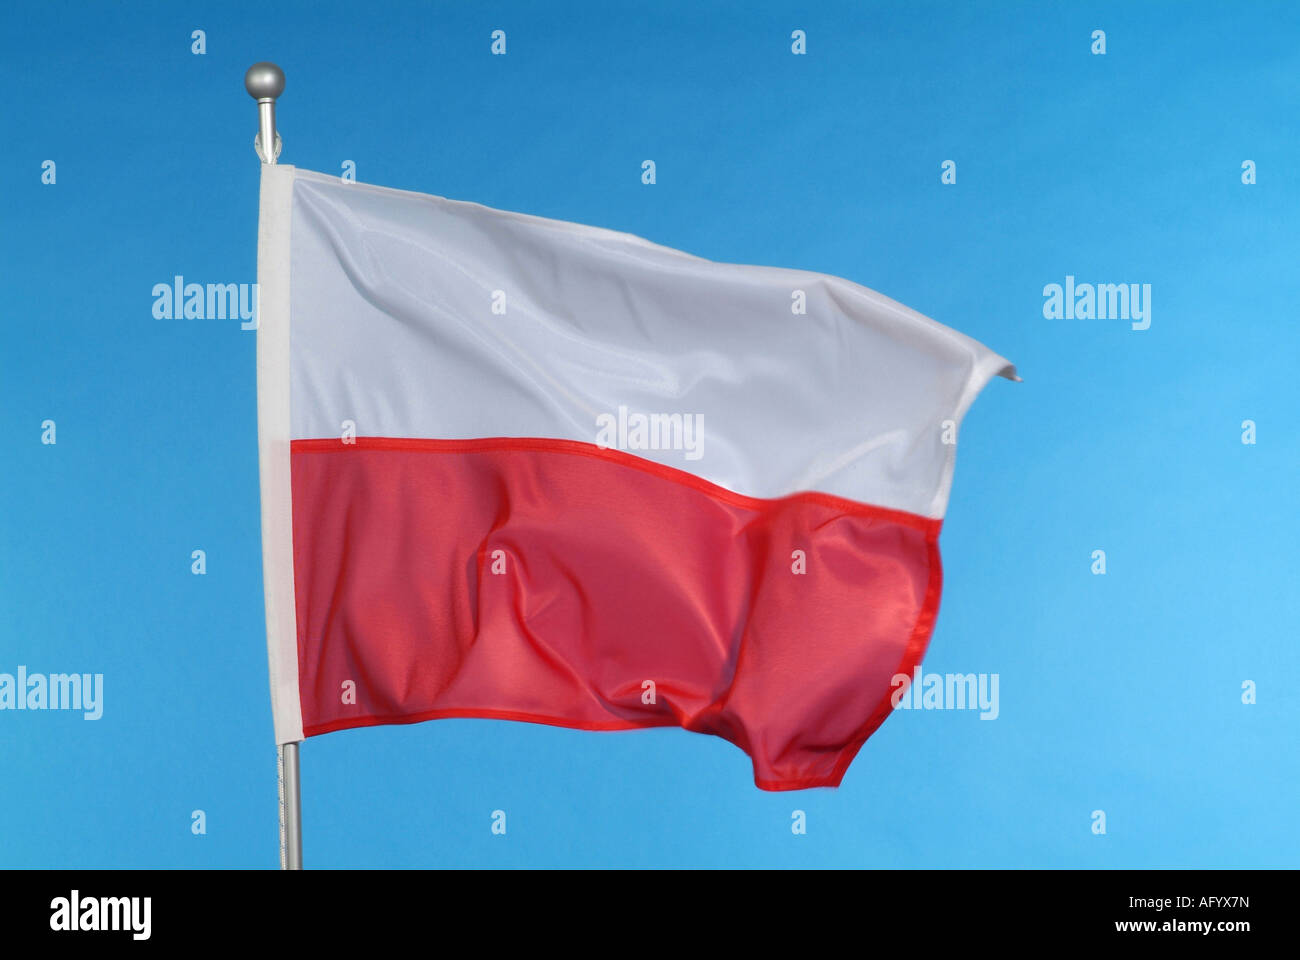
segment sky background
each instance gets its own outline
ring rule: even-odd
[[[0,671],[104,673],[104,715],[0,711],[0,867],[273,867],[278,864],[276,786],[262,604],[253,335],[234,320],[155,320],[155,283],[251,283],[256,279],[256,111],[241,82],[250,63],[271,58],[288,74],[278,111],[284,162],[332,174],[353,160],[358,180],[623,230],[712,259],[817,270],[860,282],[978,339],[1017,364],[1025,383],[992,382],[967,416],[943,539],[945,590],[926,670],[1000,675],[999,719],[966,711],[898,712],[865,744],[839,789],[768,794],[753,787],[749,758],[730,743],[673,729],[604,734],[479,719],[333,732],[302,745],[305,860],[308,866],[1284,867],[1300,863],[1297,538],[1300,177],[1300,5],[1200,3],[189,3],[4,3],[0,13],[0,405]],[[1066,278],[1152,285],[1151,329],[1116,320],[1045,320],[1042,288]],[[507,55],[489,55],[492,30],[507,31]],[[807,55],[791,55],[792,30],[807,31]],[[207,551],[207,575],[191,575],[193,549]],[[44,419],[57,421],[57,445],[40,443]],[[1092,30],[1106,30],[1106,55],[1090,53]],[[792,810],[806,811],[807,835],[791,833]],[[943,161],[957,162],[957,184],[940,184]],[[657,162],[657,184],[640,183],[644,159]],[[490,832],[495,809],[507,812],[505,837]],[[42,161],[56,161],[57,183],[41,184]],[[191,811],[202,809],[208,833],[191,834]],[[206,54],[191,53],[193,30],[206,31]],[[1258,183],[1242,184],[1244,160],[1256,162]],[[1246,419],[1257,423],[1257,444],[1241,443]],[[1257,684],[1257,703],[1242,704],[1242,682]],[[1093,810],[1105,810],[1106,835],[1093,834]],[[1106,550],[1107,574],[1090,571],[1097,550]]]

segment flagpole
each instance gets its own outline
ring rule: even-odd
[[[298,741],[279,745],[278,756],[279,817],[281,869],[302,870],[301,794]],[[281,148],[281,140],[276,130],[275,115],[276,100],[283,91],[285,83],[284,73],[276,64],[262,61],[249,68],[245,76],[246,91],[258,102],[259,132],[255,139],[255,150],[264,164],[276,164]]]
[[[281,855],[281,870],[302,870],[301,809],[301,799],[299,765],[299,742],[291,742],[279,746],[280,839]]]

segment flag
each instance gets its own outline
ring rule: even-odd
[[[713,262],[630,235],[271,165],[262,167],[259,237],[258,417],[268,648],[276,738],[281,744],[340,729],[453,717],[498,718],[601,731],[668,726],[724,737],[750,755],[756,785],[769,791],[838,785],[854,754],[889,714],[896,676],[912,676],[933,631],[942,587],[938,539],[952,481],[957,430],[975,396],[995,374],[1015,379],[1014,367],[979,343],[860,285],[814,272]]]

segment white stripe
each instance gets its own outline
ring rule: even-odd
[[[943,516],[951,483],[954,446],[943,442],[945,419],[958,424],[973,398],[994,374],[1015,375],[1009,363],[977,342],[856,283],[806,271],[715,263],[629,235],[298,171],[293,192],[292,437],[338,437],[349,420],[360,436],[458,439],[501,436],[557,438],[601,443],[601,415],[701,415],[703,431],[699,458],[686,449],[625,449],[743,494],[767,498],[810,489],[931,517]],[[806,297],[806,315],[791,311],[797,290]],[[494,290],[504,294],[505,315],[493,313]]]
[[[290,343],[290,215],[294,169],[263,164],[259,214],[257,370],[259,460],[261,493],[263,564],[271,702],[277,745],[303,739],[299,691],[292,538],[289,391]]]

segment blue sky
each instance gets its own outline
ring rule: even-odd
[[[623,230],[712,259],[812,269],[859,281],[977,338],[1018,364],[1024,384],[991,383],[966,419],[943,542],[945,593],[925,669],[1000,675],[998,720],[962,711],[900,712],[868,741],[837,792],[760,793],[745,755],[727,742],[672,730],[604,734],[462,719],[328,734],[303,745],[305,851],[308,866],[1294,866],[1300,858],[1297,537],[1297,264],[1300,11],[1294,4],[1050,3],[265,4],[7,3],[0,12],[0,116],[8,146],[0,155],[0,410],[7,433],[0,479],[0,669],[104,674],[104,716],[0,711],[0,866],[230,867],[277,864],[275,767],[266,672],[260,563],[253,335],[231,320],[155,320],[151,289],[178,274],[200,283],[254,282],[258,171],[255,108],[241,86],[247,65],[272,58],[289,76],[279,109],[284,162],[332,174],[353,160],[359,180]],[[1070,275],[1082,282],[1151,284],[1151,324],[1043,318],[1043,288]],[[492,30],[507,31],[507,56],[489,55]],[[207,575],[191,575],[191,550],[206,550]],[[792,30],[807,31],[807,55],[791,55]],[[807,812],[807,835],[790,832],[792,810]],[[656,161],[657,184],[641,184],[642,160]],[[507,811],[507,835],[490,833],[496,809]],[[939,182],[944,160],[957,163],[957,184]],[[57,444],[41,444],[44,420],[57,422]],[[202,809],[208,833],[191,834],[191,811]],[[1090,53],[1095,29],[1106,31],[1106,55]],[[206,31],[206,54],[191,53],[194,29]],[[1242,421],[1255,421],[1257,443],[1242,444]],[[42,184],[43,161],[56,161],[56,183]]]

